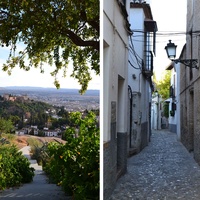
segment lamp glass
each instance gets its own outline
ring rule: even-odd
[[[174,59],[176,56],[176,47],[177,47],[173,42],[172,44],[170,39],[169,42],[165,48],[165,49],[167,53],[168,58],[170,59]]]

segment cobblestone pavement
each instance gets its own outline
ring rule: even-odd
[[[195,161],[192,156],[185,148],[176,138],[176,134],[172,133],[168,131],[153,131],[151,141],[147,147],[142,151],[138,154],[128,159],[128,166],[127,173],[122,177],[118,181],[115,189],[110,199],[111,200],[173,200],[177,199],[184,200],[200,200],[200,167]]]

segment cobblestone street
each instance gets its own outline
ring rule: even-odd
[[[185,148],[176,138],[176,134],[172,133],[168,131],[164,130],[165,131],[152,131],[151,143],[146,147],[143,151],[136,155],[129,158],[128,161],[128,166],[127,173],[122,177],[118,181],[115,189],[110,199],[111,200],[172,200],[176,199],[185,200],[200,200],[200,167],[195,161],[192,156]]]

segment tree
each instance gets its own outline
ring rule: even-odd
[[[65,76],[68,63],[71,59],[73,63],[73,72],[71,76],[77,79],[82,87],[80,92],[84,92],[87,88],[88,84],[91,79],[90,70],[94,70],[99,75],[99,0],[93,0],[81,1],[75,0],[46,0],[42,1],[36,0],[2,0],[0,3],[0,42],[2,46],[10,46],[10,54],[7,61],[3,66],[3,70],[11,74],[12,69],[17,65],[24,70],[28,70],[32,67],[40,67],[42,73],[45,71],[43,63],[47,63],[50,65],[55,65],[55,70],[50,74],[56,78],[54,83],[57,88],[60,87],[59,82],[56,77],[57,73],[62,69]],[[24,49],[21,51],[17,52],[17,43],[19,42],[23,43]]]
[[[163,74],[163,78],[159,81],[155,79],[157,78],[154,76],[154,81],[156,85],[156,89],[161,96],[163,100],[168,99],[169,97],[170,80],[171,78],[171,70],[167,71],[166,70]],[[167,102],[163,102],[163,115],[168,118],[169,116],[169,104]]]
[[[158,81],[157,79],[156,81],[156,77],[154,77],[154,81],[156,85],[156,89],[160,95],[161,95],[163,99],[165,99],[169,98],[169,91],[170,85],[171,71],[165,71],[163,75],[163,79],[162,79]]]
[[[13,124],[11,120],[6,120],[2,118],[0,118],[0,136],[2,132],[3,133],[11,133],[14,129],[14,128]]]
[[[99,199],[99,145],[100,135],[99,128],[97,124],[98,122],[96,116],[93,112],[89,112],[86,116],[79,112],[70,113],[70,119],[74,125],[74,127],[69,127],[66,131],[64,135],[66,142],[65,144],[60,144],[56,142],[49,143],[45,154],[49,156],[43,158],[43,168],[46,173],[59,185],[61,185],[65,192],[69,194],[73,194],[74,199],[88,200],[91,199]]]

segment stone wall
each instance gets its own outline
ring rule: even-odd
[[[189,107],[188,109],[189,104],[186,102],[188,102],[187,97],[188,99],[187,92],[186,90],[185,92],[180,95],[181,104],[179,105],[181,105],[180,114],[180,120],[181,122],[180,126],[181,134],[181,141],[184,146],[185,146],[188,151],[192,151],[193,147],[192,141],[193,141],[192,135],[190,134],[189,129],[189,124],[188,113]]]
[[[199,88],[200,84],[200,80],[198,79],[194,86],[194,142],[193,140],[194,146],[194,157],[198,164],[200,165],[200,100],[199,102],[200,96],[200,92]]]
[[[148,122],[145,122],[141,124],[141,150],[148,145],[149,141],[149,132],[148,127],[149,129]]]
[[[118,178],[122,175],[126,173],[127,169],[127,138],[128,140],[127,135],[127,133],[117,133],[117,178]]]
[[[103,156],[104,158],[103,171],[104,171],[103,175],[104,181],[103,185],[104,189],[104,199],[109,199],[110,195],[111,195],[116,183],[117,177],[117,156],[117,140],[115,134],[116,136],[116,123],[112,123],[111,126],[111,140],[108,142],[104,143],[104,152]]]

